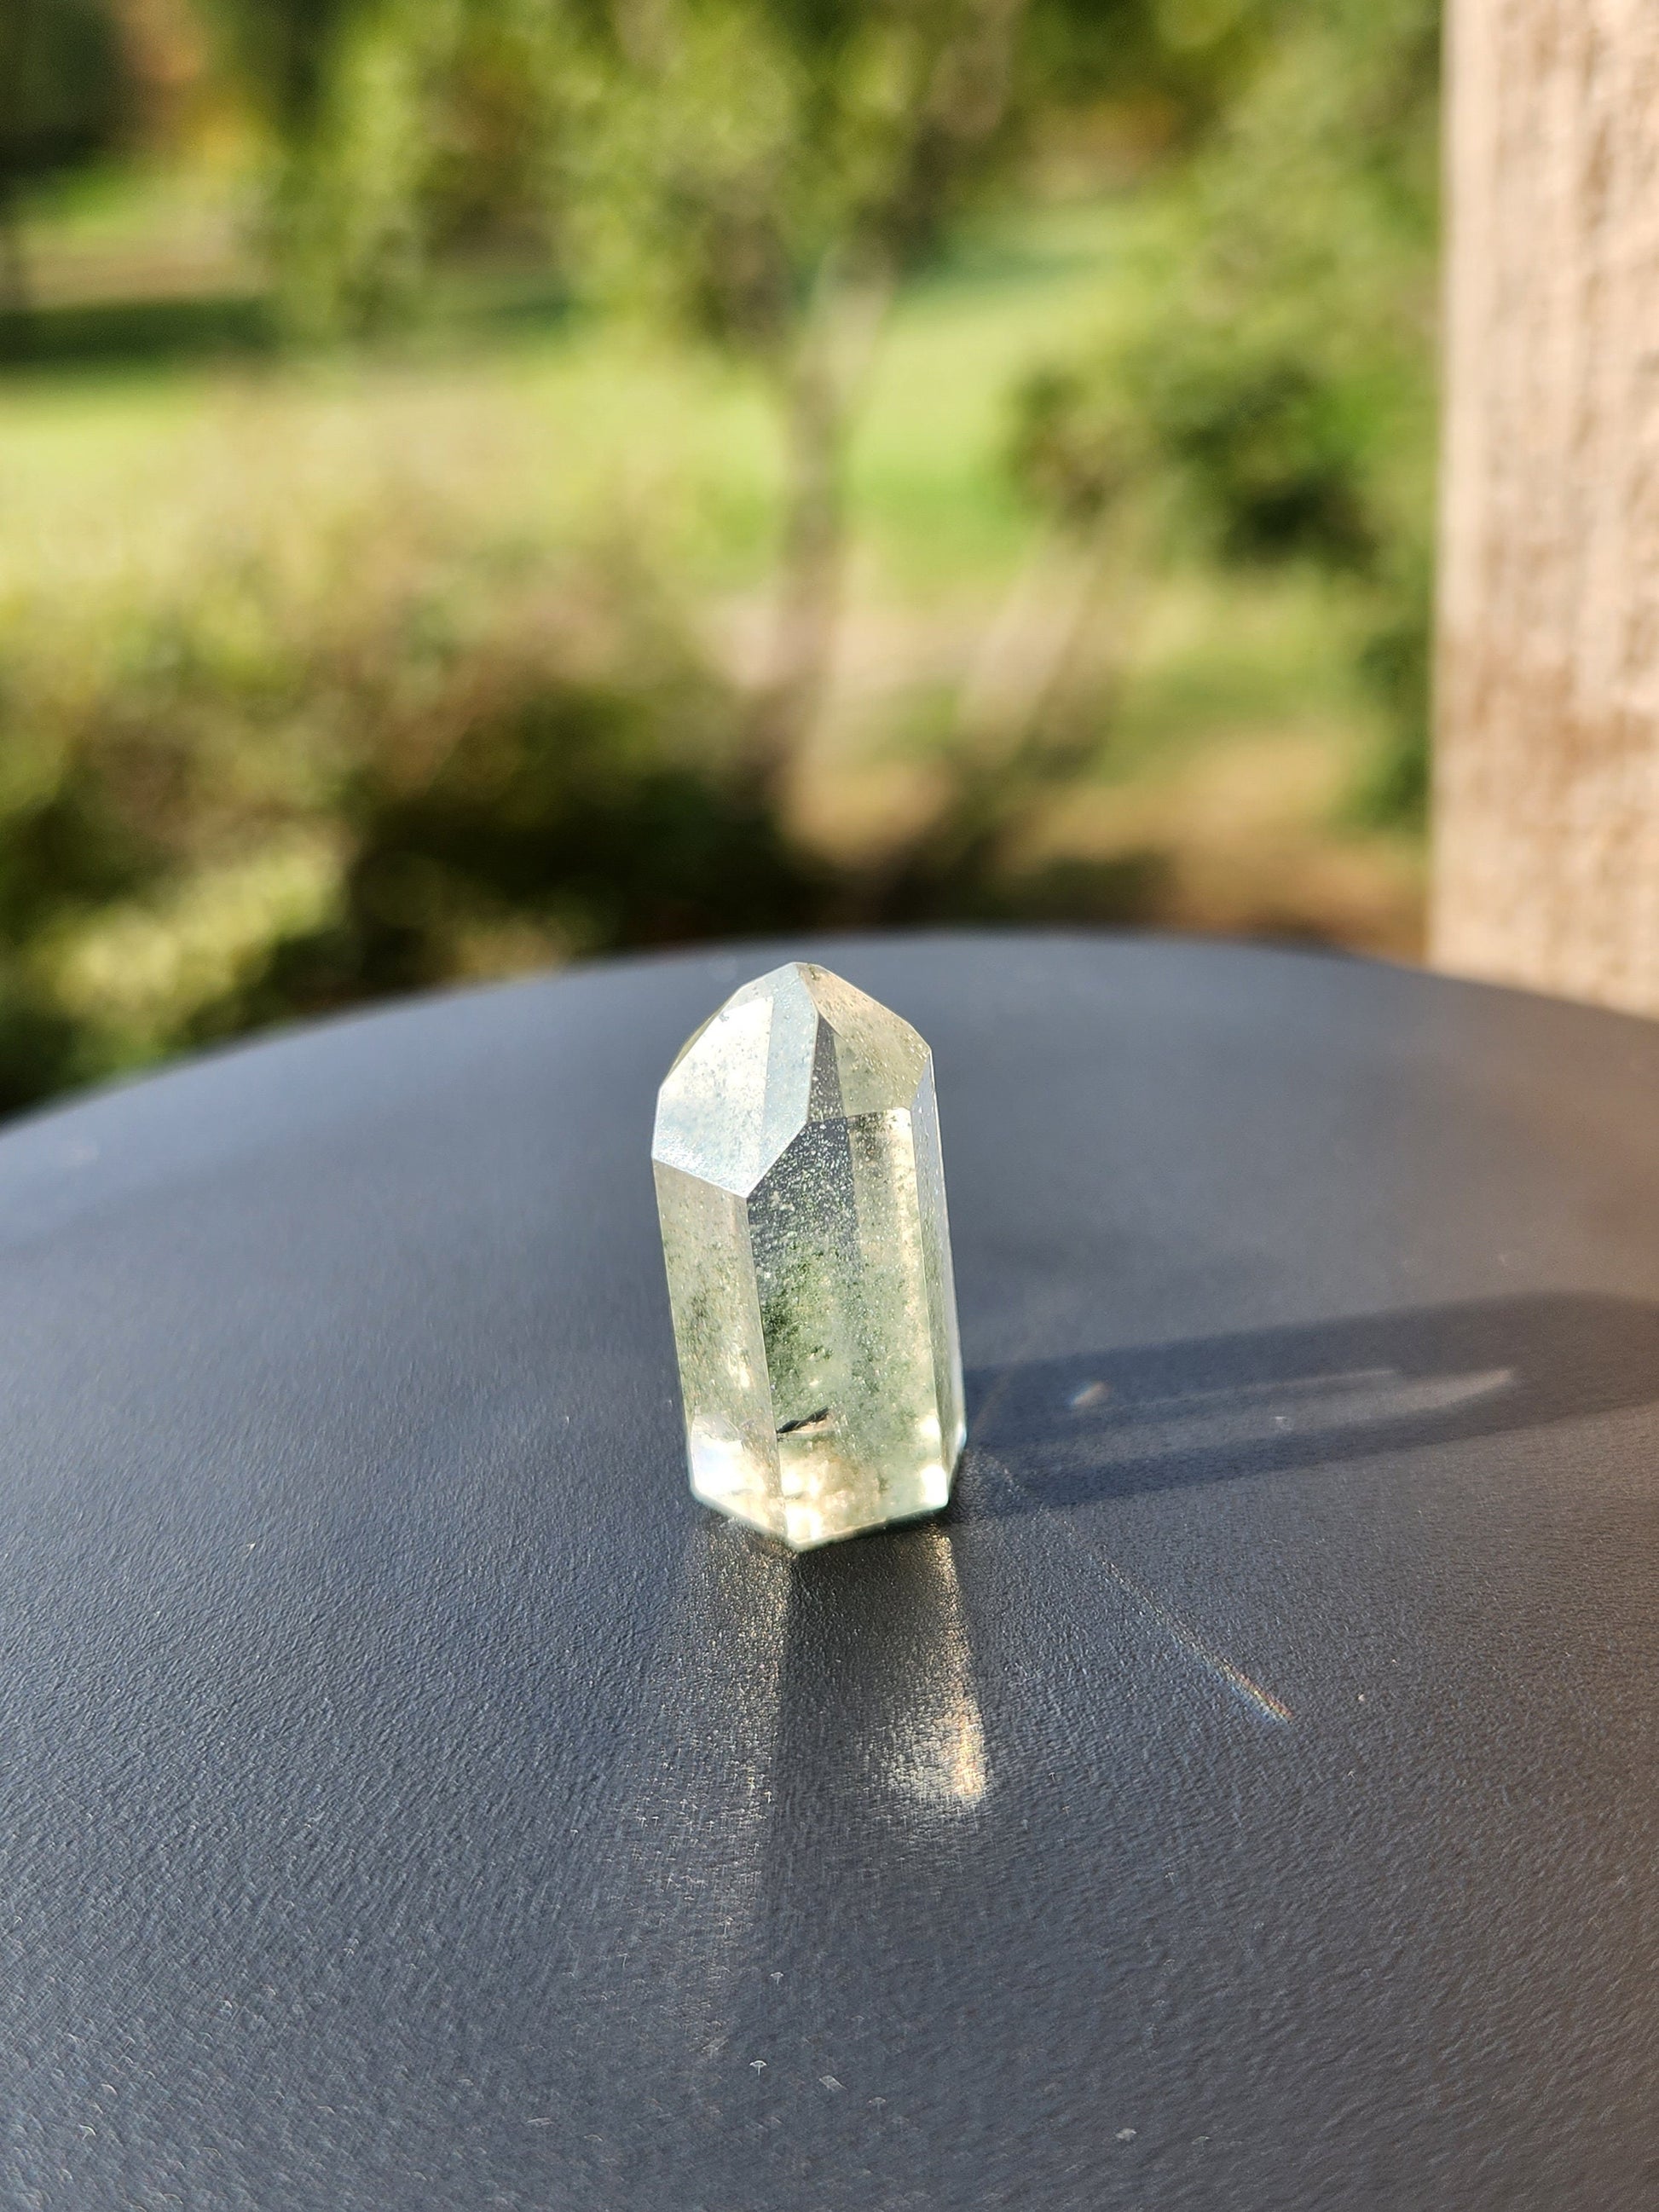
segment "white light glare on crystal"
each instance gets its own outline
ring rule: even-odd
[[[801,1549],[945,1505],[964,1434],[961,1367],[931,1053],[914,1028],[822,967],[791,963],[740,988],[684,1047],[659,1091],[653,1158],[679,1364],[692,1487],[702,1500]]]

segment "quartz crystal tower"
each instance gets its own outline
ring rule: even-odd
[[[917,1032],[889,1010],[822,968],[791,963],[741,988],[684,1047],[659,1091],[653,1158],[682,1385],[692,1488],[707,1503],[800,1549],[942,1507],[964,1437],[963,1383],[931,1053]]]

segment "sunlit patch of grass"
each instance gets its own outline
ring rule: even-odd
[[[56,1004],[68,1017],[102,1036],[111,1065],[148,1061],[187,1030],[202,1011],[235,993],[264,963],[272,944],[319,930],[337,916],[342,889],[343,840],[325,824],[288,834],[239,860],[206,866],[172,879],[153,900],[123,902],[50,933],[34,957]]]

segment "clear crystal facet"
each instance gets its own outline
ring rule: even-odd
[[[684,1047],[659,1091],[653,1156],[683,1390],[692,1488],[705,1502],[803,1549],[945,1504],[965,1431],[961,1367],[931,1053],[915,1030],[878,1003],[817,965],[791,963],[740,988]]]

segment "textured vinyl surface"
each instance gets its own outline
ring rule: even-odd
[[[1328,2212],[1651,2207],[1659,2182],[1659,1026],[1349,962],[1162,942],[986,938],[769,948],[624,965],[400,1009],[229,1054],[12,1130],[0,1146],[0,2203],[31,2212]],[[785,952],[810,951],[915,1021],[935,1048],[974,1425],[949,1518],[791,1560],[704,1513],[688,1495],[647,1152],[655,1085],[683,1037],[732,988]]]

